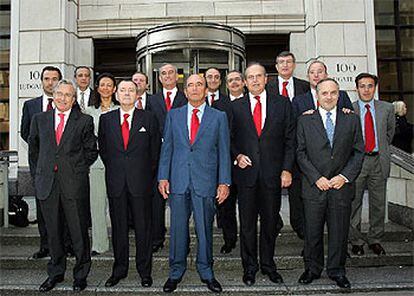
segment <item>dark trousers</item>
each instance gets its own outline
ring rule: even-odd
[[[66,253],[64,239],[64,225],[66,220],[76,260],[73,270],[73,276],[75,280],[85,280],[91,267],[90,246],[87,221],[84,207],[85,203],[80,197],[65,196],[61,191],[60,186],[60,182],[65,182],[65,180],[59,180],[59,176],[55,174],[55,178],[50,196],[45,200],[39,201],[45,222],[48,238],[48,242],[51,259],[48,264],[48,276],[52,279],[65,274],[66,266]]]
[[[159,192],[157,186],[158,184],[156,183],[154,191],[152,206],[152,245],[155,246],[163,244],[165,240],[166,229],[165,224],[165,210],[166,202]]]
[[[254,187],[248,187],[238,186],[238,198],[240,222],[240,243],[242,263],[244,272],[251,272],[256,273],[259,267],[258,263],[257,236],[257,224],[259,216],[260,218],[260,232],[259,247],[260,267],[262,271],[268,272],[272,272],[276,270],[276,265],[274,261],[275,242],[277,234],[279,230],[277,224],[278,224],[281,201],[281,191],[279,187],[269,188],[261,181],[257,181]]]
[[[223,237],[225,244],[231,246],[235,245],[237,240],[237,226],[236,209],[237,193],[237,189],[235,185],[230,186],[230,194],[226,200],[221,204],[217,206],[217,217],[218,227],[222,229]]]
[[[112,241],[114,256],[114,262],[112,270],[112,276],[120,278],[126,277],[128,273],[129,263],[129,245],[128,212],[130,208],[135,234],[136,256],[136,268],[141,278],[150,276],[152,265],[152,250],[151,246],[152,242],[151,218],[152,214],[151,209],[151,195],[147,196],[135,196],[131,195],[126,185],[120,196],[109,196],[109,208],[111,220],[112,232]]]
[[[324,244],[323,239],[325,222],[327,223],[328,233],[328,245],[327,272],[328,276],[340,276],[345,275],[345,266],[347,247],[347,242],[351,210],[351,200],[353,197],[353,189],[350,184],[346,184],[340,191],[332,189],[326,192],[321,192],[318,196],[304,197],[305,231],[305,247],[304,251],[305,269],[309,269],[312,273],[320,275],[324,267]]]
[[[293,177],[291,186],[288,189],[289,199],[289,203],[290,223],[293,229],[296,233],[299,238],[303,240],[304,238],[304,216],[303,201],[301,195],[301,181],[299,176],[297,177]]]
[[[49,249],[48,244],[47,232],[44,218],[43,217],[42,211],[41,209],[40,202],[36,197],[36,214],[38,229],[40,237],[40,249]]]

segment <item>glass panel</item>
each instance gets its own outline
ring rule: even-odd
[[[414,94],[405,94],[403,98],[404,102],[406,103],[407,109],[407,118],[410,123],[414,123]]]
[[[414,91],[414,66],[414,62],[403,62],[402,65],[403,86],[403,90],[404,92],[409,91]]]
[[[414,56],[414,29],[401,29],[400,33],[401,43],[401,56],[404,57],[409,57],[413,58]]]
[[[394,1],[392,0],[375,0],[374,2],[375,24],[378,25],[394,25]]]
[[[395,95],[386,94],[380,93],[379,98],[380,100],[384,101],[391,102],[395,100],[397,96]]]
[[[393,30],[376,30],[376,38],[377,52],[378,58],[392,57],[396,56],[396,50],[395,31]]]
[[[397,66],[396,62],[380,62],[379,64],[378,62],[379,84],[380,92],[387,91],[398,91],[397,72]]]
[[[400,0],[399,2],[400,20],[400,24],[405,25],[412,25],[414,22],[414,2],[411,0]]]

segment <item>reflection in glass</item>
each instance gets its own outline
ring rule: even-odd
[[[380,30],[376,29],[376,34],[377,52],[378,58],[382,58],[391,57],[396,55],[396,49],[395,32],[393,29],[389,30]]]
[[[410,91],[414,91],[414,74],[413,76],[414,70],[414,62],[404,62],[402,65],[403,86],[403,91],[405,92]]]
[[[394,1],[392,0],[376,0],[375,3],[374,7],[375,21],[376,25],[394,25]]]
[[[404,57],[408,57],[413,58],[414,56],[414,29],[401,29],[400,33],[401,43],[401,56]]]
[[[411,0],[400,0],[399,2],[400,20],[400,24],[403,25],[410,25],[414,24],[414,2]]]
[[[398,89],[397,65],[396,62],[390,62],[384,63],[380,62],[378,65],[378,72],[380,73],[379,78],[379,83],[380,91],[397,91]]]

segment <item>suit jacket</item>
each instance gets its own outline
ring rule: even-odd
[[[34,115],[42,112],[42,100],[43,96],[41,96],[36,98],[26,101],[23,106],[23,112],[21,120],[21,128],[20,126],[21,135],[22,139],[26,142],[28,142],[28,139],[30,131],[30,127],[31,121]]]
[[[229,126],[230,127],[231,126],[232,118],[232,114],[231,101],[229,97],[221,93],[219,93],[219,99],[214,101],[211,107],[212,107],[221,111],[225,112],[228,120]]]
[[[310,83],[307,81],[294,77],[293,76],[294,90],[294,97],[305,93],[309,91],[310,91]],[[269,93],[273,95],[280,95],[278,76],[276,76],[276,78],[272,80],[267,84],[266,88],[268,92]]]
[[[79,198],[88,192],[89,168],[97,158],[98,154],[94,132],[93,120],[91,116],[83,114],[75,108],[73,108],[66,123],[60,144],[57,145],[55,137],[55,110],[35,114],[32,121],[29,138],[29,160],[33,164],[30,168],[35,181],[36,196],[39,200],[43,200],[47,199],[51,192],[56,173],[64,182],[60,182],[60,188],[66,198]]]
[[[158,180],[169,180],[171,193],[176,194],[183,194],[188,188],[191,182],[197,195],[205,197],[215,197],[218,184],[231,184],[231,173],[229,133],[228,124],[225,113],[206,106],[204,112],[197,135],[193,144],[190,144],[187,123],[188,104],[184,106],[173,110],[168,113],[166,120],[164,134],[164,140],[162,145],[158,176]]]
[[[154,174],[156,173],[160,146],[160,139],[158,125],[155,116],[151,112],[135,109],[132,120],[128,145],[127,150],[124,149],[123,142],[120,119],[120,110],[118,109],[101,115],[100,119],[98,135],[99,153],[106,169],[105,173],[106,177],[107,192],[109,197],[119,197],[125,185],[133,196],[147,196],[152,190]]]
[[[338,109],[334,132],[333,147],[331,148],[319,111],[309,115],[300,115],[297,126],[297,161],[304,177],[302,179],[302,191],[305,196],[310,196],[321,193],[314,183],[323,176],[329,179],[339,174],[345,176],[351,184],[357,177],[362,167],[362,163],[364,155],[364,147],[361,128],[360,121],[357,115],[352,113],[346,115]]]
[[[292,106],[295,117],[296,118],[297,118],[304,112],[311,109],[316,110],[317,108],[318,107],[314,105],[314,102],[313,97],[311,91],[309,91],[304,94],[297,96],[294,97],[292,101]],[[337,104],[337,108],[338,110],[342,110],[343,108],[347,108],[351,110],[354,110],[353,106],[350,99],[348,95],[345,91],[340,90],[339,92],[339,96]]]
[[[151,96],[148,100],[149,103],[150,101],[151,110],[155,115],[157,119],[159,127],[160,133],[162,136],[163,134],[165,121],[167,113],[168,113],[165,104],[165,99],[163,95],[163,91],[161,91]],[[173,101],[172,109],[180,107],[186,104],[187,104],[187,99],[182,91],[178,91]]]
[[[295,124],[290,101],[279,95],[274,95],[267,92],[267,107],[265,123],[260,138],[258,136],[255,128],[251,109],[249,96],[247,95],[243,98],[232,102],[233,124],[232,123],[231,142],[232,155],[234,159],[240,154],[247,155],[252,161],[252,166],[242,169],[236,166],[234,170],[235,184],[245,186],[253,186],[260,176],[267,186],[273,188],[276,186],[280,189],[280,175],[283,169],[292,172],[295,153]]]
[[[395,118],[393,105],[387,102],[378,100],[374,100],[375,115],[376,129],[375,133],[378,138],[379,151],[381,168],[384,179],[388,178],[390,171],[390,162],[391,158],[390,151],[390,147],[395,131]],[[359,105],[357,100],[353,105],[355,112],[360,117],[360,110]]]

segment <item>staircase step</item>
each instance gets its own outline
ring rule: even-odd
[[[347,275],[352,285],[352,290],[344,290],[339,288],[323,273],[322,277],[309,285],[301,285],[296,282],[303,269],[287,270],[279,270],[286,283],[278,285],[269,281],[267,277],[258,273],[255,286],[249,287],[245,286],[241,281],[242,273],[240,268],[230,271],[220,271],[216,268],[216,277],[222,285],[224,295],[310,295],[330,293],[335,294],[347,291],[366,295],[370,292],[384,293],[383,295],[394,295],[390,293],[401,291],[406,296],[414,289],[413,277],[414,267],[401,267],[389,266],[380,268],[347,268]],[[120,282],[116,287],[108,288],[104,287],[104,282],[109,276],[110,270],[104,271],[98,269],[92,269],[88,281],[88,287],[81,295],[165,295],[162,291],[162,286],[168,276],[168,270],[161,270],[153,273],[154,285],[150,288],[142,288],[138,277],[135,271],[130,273],[128,277]],[[6,295],[40,295],[37,288],[46,279],[46,271],[40,272],[36,270],[29,269],[25,270],[9,270],[3,273],[0,282],[0,295]],[[180,295],[212,295],[200,281],[195,271],[189,269],[186,273],[175,294]],[[65,281],[57,285],[50,295],[65,295],[72,294],[72,281],[71,270],[67,269]]]

